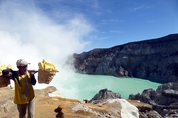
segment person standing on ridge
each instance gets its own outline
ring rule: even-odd
[[[18,69],[18,71],[14,71],[11,69],[6,69],[2,71],[3,76],[7,77],[6,78],[14,80],[15,90],[14,103],[17,104],[17,109],[19,113],[19,118],[26,118],[26,111],[28,108],[28,118],[34,118],[35,112],[35,105],[34,98],[35,96],[33,86],[34,85],[36,84],[36,80],[34,74],[37,72],[35,71],[28,71],[28,65],[29,63],[23,59],[19,59],[18,61],[17,59],[16,65]]]

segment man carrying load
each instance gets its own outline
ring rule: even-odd
[[[28,108],[28,118],[34,118],[35,110],[34,96],[35,97],[33,86],[34,85],[36,84],[36,80],[34,74],[38,71],[27,71],[29,62],[28,64],[24,59],[19,59],[18,61],[17,59],[16,65],[18,69],[18,71],[14,71],[11,69],[7,69],[2,71],[3,76],[7,77],[6,78],[14,80],[15,86],[15,90],[14,103],[17,104],[17,108],[19,112],[19,118],[25,118],[26,116],[26,111]]]

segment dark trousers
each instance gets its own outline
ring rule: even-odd
[[[28,117],[27,118],[34,118],[35,116],[34,117],[35,113],[35,104],[34,99],[32,100],[27,104],[17,104],[17,108],[19,112],[19,118],[26,118],[26,111],[28,110]]]

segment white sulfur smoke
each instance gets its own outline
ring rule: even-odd
[[[32,64],[29,65],[29,69],[38,69],[38,62],[42,61],[42,59],[46,59],[46,61],[50,62],[56,65],[56,67],[59,71],[54,78],[53,83],[57,83],[54,81],[60,81],[62,82],[67,80],[70,75],[73,71],[68,68],[67,67],[67,71],[63,65],[68,57],[68,56],[78,51],[81,51],[86,45],[90,43],[85,41],[84,39],[93,29],[92,27],[83,16],[82,14],[75,14],[73,11],[72,15],[66,13],[69,17],[63,17],[63,14],[65,14],[65,11],[60,11],[52,12],[56,14],[49,14],[38,7],[35,2],[31,0],[29,1],[17,0],[19,1],[12,1],[6,0],[8,1],[0,1],[0,45],[1,43],[0,50],[0,56],[1,54],[0,63],[3,64],[11,64],[14,70],[17,69],[15,64],[17,59],[23,58]],[[45,84],[37,84],[34,88],[42,88],[48,86]],[[61,12],[61,16],[56,20],[51,16],[60,15]],[[61,88],[63,92],[68,91],[73,91],[65,88]]]

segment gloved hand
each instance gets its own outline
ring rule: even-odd
[[[6,70],[2,70],[2,75],[7,78],[10,78],[12,74],[12,70],[10,69],[4,69]]]

